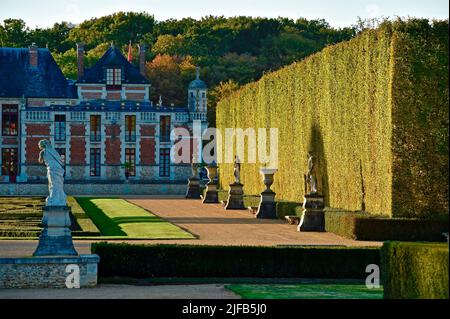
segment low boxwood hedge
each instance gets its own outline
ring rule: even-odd
[[[449,244],[425,243],[388,242],[381,248],[382,268],[382,279],[384,287],[384,298],[389,299],[449,299]]]
[[[365,269],[368,264],[380,264],[379,248],[306,247],[245,247],[181,245],[140,245],[104,243],[94,243],[91,250],[100,256],[99,277],[126,277],[137,278],[160,277],[204,277],[249,277],[272,278],[338,278],[361,279],[366,277]]]
[[[331,232],[345,237],[357,240],[388,241],[386,240],[407,241],[434,241],[439,242],[445,240],[443,233],[448,231],[449,227],[448,218],[430,219],[387,218],[376,216],[372,216],[364,213],[354,212],[347,212],[327,211],[325,214],[325,228],[327,232]]]

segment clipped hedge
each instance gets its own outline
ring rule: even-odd
[[[449,299],[449,248],[448,244],[413,243],[388,242],[381,248],[382,272],[382,279],[384,287],[384,298],[389,299]]]
[[[224,128],[279,128],[278,167],[273,188],[280,200],[302,202],[305,193],[303,177],[307,170],[307,153],[310,149],[316,154],[319,189],[325,196],[327,206],[350,211],[366,211],[372,214],[399,217],[413,217],[436,212],[448,212],[448,21],[430,23],[427,19],[383,23],[378,30],[366,30],[352,40],[332,46],[299,62],[264,76],[257,82],[249,84],[219,102],[217,108],[217,126],[222,132],[222,146],[225,139]],[[250,164],[242,163],[241,178],[248,194],[258,194],[264,189],[259,171],[262,163]],[[220,182],[223,189],[233,181],[233,163],[221,163],[220,168]]]
[[[368,213],[327,211],[325,214],[325,228],[327,232],[331,232],[347,238],[358,240],[377,241],[397,240],[398,241],[428,241],[441,242],[445,240],[443,233],[448,231],[449,227],[448,218],[444,219],[427,219],[385,218],[368,215]]]
[[[93,243],[92,252],[100,256],[99,277],[128,277],[135,278],[158,277],[223,277],[302,278],[338,278],[361,279],[366,277],[365,269],[368,264],[380,264],[379,248],[346,248],[334,247],[330,248],[292,247],[244,247],[169,245],[140,245],[101,243]]]

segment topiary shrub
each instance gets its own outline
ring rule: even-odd
[[[415,243],[399,242],[386,242],[381,249],[382,273],[382,279],[384,287],[384,298],[389,299],[449,299],[449,248],[448,244]]]

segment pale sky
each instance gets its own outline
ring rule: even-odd
[[[417,17],[443,19],[448,19],[449,5],[448,0],[124,0],[31,0],[0,0],[0,22],[7,18],[22,18],[30,28],[52,26],[55,22],[68,21],[76,24],[93,17],[98,17],[121,11],[147,12],[154,15],[157,20],[164,20],[170,18],[176,18],[191,17],[197,19],[207,15],[239,16],[237,15],[268,17],[286,17],[295,19],[302,17],[309,19],[325,18],[333,27],[344,27],[352,25],[357,21],[357,17],[365,18],[384,17]]]

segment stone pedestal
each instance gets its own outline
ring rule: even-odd
[[[325,206],[324,201],[324,197],[320,195],[315,195],[311,194],[305,196],[304,199],[303,208],[304,208],[300,222],[298,226],[297,230],[301,232],[325,232],[324,210]]]
[[[68,276],[76,271],[79,275],[79,282],[80,288],[93,287],[97,286],[97,275],[99,259],[99,255],[81,255],[79,256],[60,256],[38,257],[8,258],[0,258],[0,289],[9,288],[68,288],[67,283]]]
[[[234,183],[229,185],[230,187],[228,199],[227,203],[225,207],[226,210],[240,210],[245,209],[244,205],[243,194],[244,196],[243,188],[243,184],[238,183]]]
[[[44,212],[42,222],[43,229],[40,235],[38,247],[32,256],[77,256],[78,254],[74,247],[70,230],[71,222],[69,212],[70,214],[70,208],[66,206],[45,206],[43,209]]]
[[[212,203],[216,204],[219,203],[217,187],[217,182],[216,178],[217,174],[217,165],[213,164],[213,165],[207,167],[207,169],[209,181],[207,184],[205,195],[204,200],[203,198],[203,203],[208,204]]]
[[[199,199],[201,198],[200,193],[200,182],[199,178],[194,177],[190,177],[188,181],[188,189],[185,197],[188,199]]]
[[[271,190],[270,188],[274,180],[273,176],[278,171],[275,169],[261,169],[261,173],[263,176],[263,181],[266,187],[266,188],[261,194],[261,199],[256,216],[257,218],[262,219],[276,219],[277,217],[275,198],[276,193]]]

